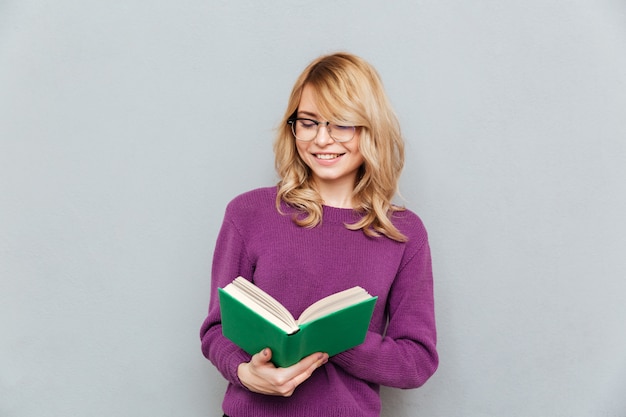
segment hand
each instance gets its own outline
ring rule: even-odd
[[[250,361],[246,363],[241,363],[238,368],[238,376],[243,385],[251,391],[267,395],[272,395],[288,397],[292,395],[295,390],[299,385],[310,377],[314,371],[328,361],[328,355],[324,353],[315,353],[304,358],[297,363],[287,368],[277,368],[270,362],[272,354],[270,348],[266,348],[254,355]]]

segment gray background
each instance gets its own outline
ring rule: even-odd
[[[414,1],[163,1],[0,1],[0,416],[218,416],[225,383],[200,352],[198,330],[207,308],[212,249],[226,203],[239,192],[275,183],[271,143],[293,82],[307,63],[320,54],[344,49],[363,56],[379,69],[400,119],[407,142],[407,163],[402,182],[402,202],[422,216],[430,232],[433,249],[441,366],[435,376],[420,390],[383,389],[384,416],[562,416],[573,417],[626,416],[626,260],[626,190],[626,3],[614,0]]]

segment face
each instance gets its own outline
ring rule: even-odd
[[[321,187],[328,186],[344,186],[353,189],[359,167],[363,164],[364,159],[359,150],[359,129],[356,130],[355,135],[350,141],[341,143],[335,142],[330,136],[325,126],[320,126],[317,135],[313,140],[306,142],[295,140],[299,155],[311,171],[316,184]],[[297,117],[301,117],[324,121],[317,108],[315,92],[310,86],[306,85],[303,90],[298,108]]]

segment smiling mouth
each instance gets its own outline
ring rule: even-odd
[[[314,156],[318,159],[326,160],[330,160],[335,159],[343,155],[344,154],[314,154]]]

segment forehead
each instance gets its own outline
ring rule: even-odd
[[[313,85],[307,84],[303,87],[298,107],[298,115],[301,117],[310,117],[322,121],[341,121],[350,119],[346,113],[346,106],[332,98],[327,97],[327,94],[320,93]]]
[[[305,85],[302,91],[298,107],[298,111],[307,113],[315,116],[319,116],[320,114],[317,103],[317,95],[313,87],[309,85]]]

